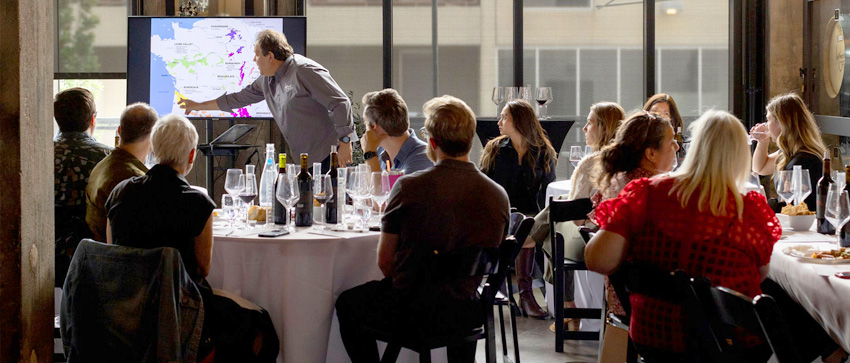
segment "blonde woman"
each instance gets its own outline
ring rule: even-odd
[[[625,118],[625,112],[621,106],[613,102],[600,102],[591,106],[583,131],[586,137],[586,145],[591,147],[594,153],[582,159],[576,167],[571,177],[571,185],[570,194],[561,195],[557,199],[572,199],[590,198],[596,190],[593,183],[596,167],[599,160],[598,151],[613,140],[618,127]],[[577,261],[583,261],[585,243],[578,231],[578,226],[583,225],[595,228],[590,221],[585,223],[569,224],[564,222],[558,226],[558,230],[565,238],[564,249],[566,258]],[[537,244],[541,244],[548,256],[552,256],[551,245],[549,238],[549,208],[545,207],[535,218],[535,226],[529,238]],[[565,276],[565,307],[575,307],[573,275]],[[554,283],[551,263],[546,263],[544,278],[549,284]],[[579,330],[579,319],[566,320],[570,330]]]
[[[815,186],[822,175],[822,158],[826,149],[821,137],[821,133],[816,124],[813,116],[799,96],[793,93],[789,93],[774,97],[767,105],[767,123],[754,126],[751,130],[752,137],[757,140],[757,145],[752,158],[752,171],[762,175],[772,175],[781,170],[792,170],[794,165],[801,165],[803,169],[808,169],[811,185]],[[816,197],[815,193],[811,193],[805,200],[810,209],[814,209]],[[769,140],[775,141],[779,150],[773,153],[768,153]]]
[[[512,207],[516,207],[519,212],[529,216],[538,214],[545,204],[545,195],[548,184],[555,180],[556,153],[538,119],[531,104],[523,100],[510,100],[502,111],[498,124],[501,136],[489,141],[484,150],[479,165],[480,170],[506,190]],[[532,292],[532,280],[531,276],[534,266],[534,243],[525,243],[516,261],[516,267],[521,307],[525,316],[543,319],[549,314],[540,308]]]
[[[746,131],[738,119],[724,111],[708,111],[691,126],[693,141],[682,166],[676,171],[668,175],[637,179],[628,184],[617,197],[603,202],[596,209],[596,221],[601,229],[588,244],[584,258],[589,269],[607,275],[612,273],[626,260],[651,264],[663,270],[681,269],[693,276],[707,276],[714,285],[726,286],[753,298],[762,292],[759,285],[766,275],[773,245],[781,235],[781,229],[775,216],[762,196],[755,191],[742,196],[740,191],[748,176],[749,156]],[[688,336],[681,322],[685,320],[680,306],[632,293],[630,297],[631,309],[630,335],[642,354],[659,354],[655,359],[682,358]]]

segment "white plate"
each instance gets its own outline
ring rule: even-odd
[[[820,259],[812,258],[811,255],[816,252],[825,251],[810,245],[794,245],[783,248],[782,252],[787,255],[794,257],[806,262],[818,264],[850,264],[850,259]]]

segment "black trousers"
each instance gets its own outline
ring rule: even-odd
[[[260,311],[244,308],[234,301],[227,297],[214,294],[204,280],[199,286],[204,304],[205,312],[201,346],[199,350],[199,362],[215,347],[215,362],[243,362],[274,363],[279,353],[279,340],[268,312],[264,308]],[[259,344],[259,353],[254,354],[254,347]]]
[[[369,282],[343,292],[336,301],[336,309],[339,321],[341,337],[347,352],[353,363],[375,363],[380,361],[376,338],[372,331],[386,332],[394,334],[448,334],[453,331],[461,331],[479,326],[483,323],[483,317],[477,299],[466,302],[432,300],[421,296],[412,299],[393,288],[391,280],[387,279]],[[448,363],[460,362],[469,363],[474,361],[476,342],[447,347]]]

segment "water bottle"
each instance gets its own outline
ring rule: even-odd
[[[266,157],[261,177],[259,189],[259,204],[266,211],[267,223],[270,224],[274,222],[274,217],[271,212],[275,198],[274,187],[278,171],[275,165],[274,159],[275,153],[275,147],[273,143],[266,144]]]

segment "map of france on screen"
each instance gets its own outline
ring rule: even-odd
[[[168,19],[151,19],[151,56],[150,105],[161,115],[172,113],[184,114],[177,103],[182,97],[198,102],[215,99],[225,93],[238,92],[261,75],[253,60],[254,54],[254,43],[259,32],[265,29],[283,30],[283,19],[237,19],[215,18],[203,19],[172,18]],[[232,113],[215,110],[191,112],[190,117],[249,117],[272,118],[265,100],[237,110]]]

